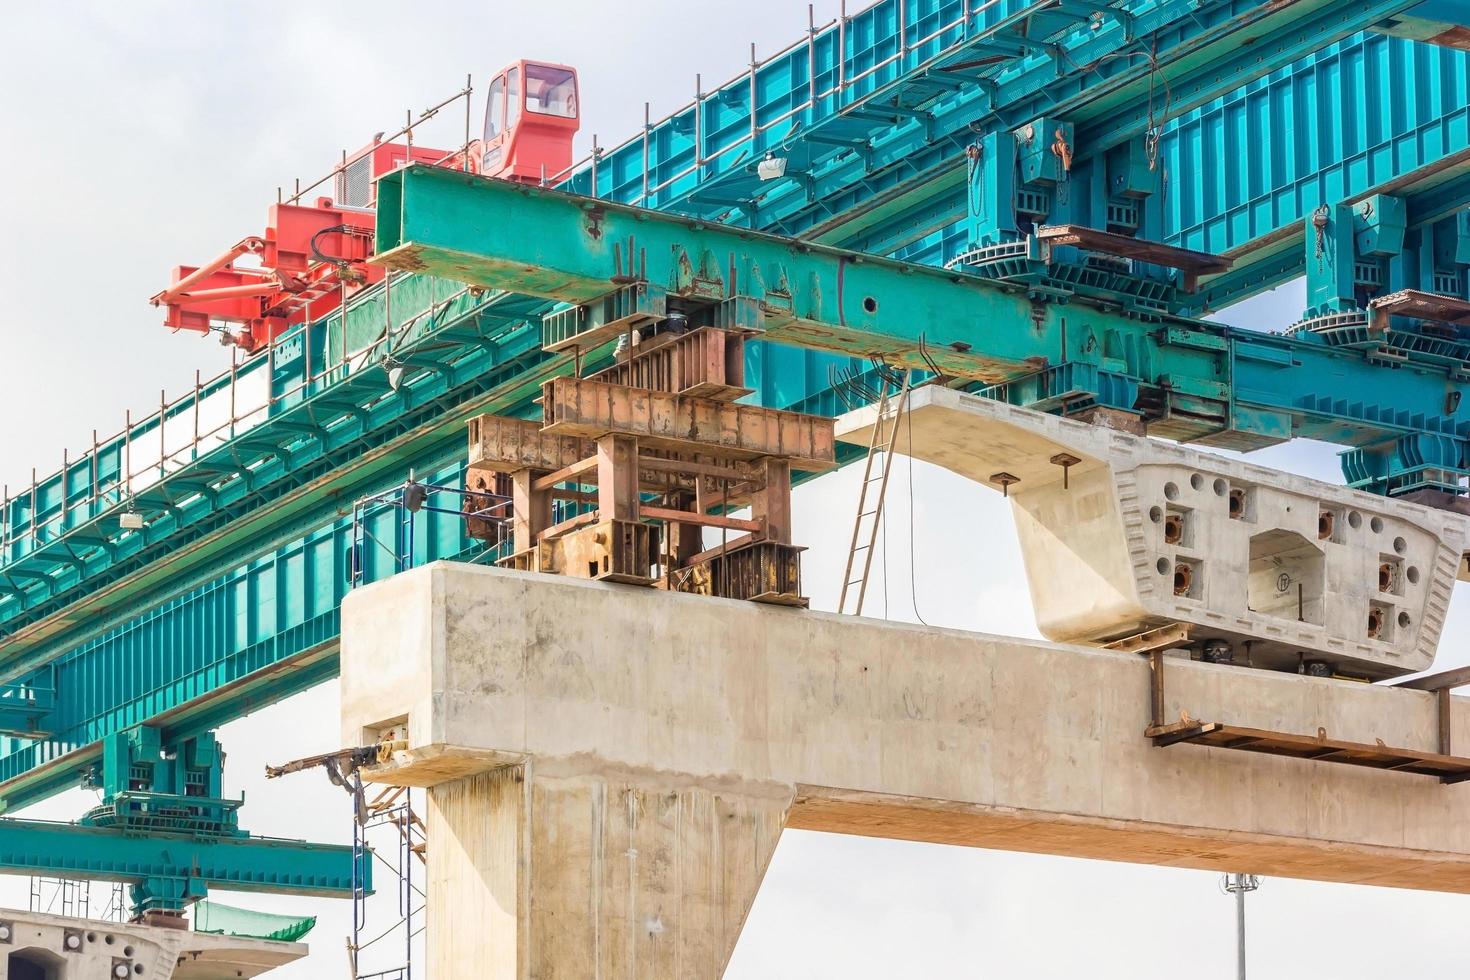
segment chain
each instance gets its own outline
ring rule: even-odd
[[[1319,271],[1322,267],[1322,262],[1325,252],[1325,235],[1330,211],[1326,205],[1321,205],[1313,211],[1312,222],[1315,234],[1315,257],[1318,261]]]

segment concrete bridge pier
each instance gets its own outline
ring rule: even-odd
[[[1470,893],[1470,784],[1446,785],[1430,776],[1192,744],[1157,746],[1145,734],[1155,716],[1149,658],[1126,652],[928,628],[555,576],[439,562],[356,591],[343,604],[342,743],[403,745],[369,779],[428,788],[430,976],[712,980],[722,973],[783,827],[1211,870]],[[1470,702],[1413,690],[1168,657],[1159,715],[1434,753],[1445,720],[1455,745],[1470,745]]]
[[[778,787],[730,783],[712,789],[656,772],[607,769],[588,759],[513,763],[435,786],[428,791],[430,976],[468,976],[467,964],[478,964],[476,976],[508,980],[515,978],[720,977],[730,956],[781,831],[791,793]]]

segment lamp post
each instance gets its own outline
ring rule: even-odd
[[[1245,897],[1247,893],[1259,889],[1260,881],[1258,876],[1238,873],[1224,876],[1221,882],[1222,891],[1235,896],[1237,933],[1237,980],[1246,980],[1246,941],[1245,918]]]

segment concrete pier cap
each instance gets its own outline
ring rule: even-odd
[[[783,827],[1201,869],[1470,893],[1470,789],[1420,776],[1188,745],[1158,748],[1142,735],[1150,720],[1150,665],[1144,658],[1117,651],[922,627],[492,568],[438,562],[354,592],[343,606],[342,743],[403,737],[408,746],[367,778],[428,788],[430,973],[449,976],[473,962],[485,976],[720,977]],[[1239,725],[1431,749],[1440,718],[1435,694],[1168,658],[1167,716],[1224,717]],[[1453,738],[1470,738],[1470,703],[1445,697]]]
[[[1196,645],[1213,639],[1232,646],[1235,662],[1291,670],[1313,661],[1340,673],[1376,680],[1427,670],[1433,661],[1470,528],[1462,514],[1356,491],[1108,427],[1052,416],[934,385],[915,390],[895,448],[993,488],[1010,497],[1039,629],[1050,640],[1103,643],[1166,624],[1190,624]],[[877,409],[866,408],[838,419],[838,439],[868,446]]]

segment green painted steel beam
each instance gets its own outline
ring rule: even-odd
[[[995,383],[1033,373],[1063,353],[1067,319],[1091,318],[1097,325],[1137,329],[1138,322],[1116,313],[1042,303],[978,277],[566,194],[432,168],[414,167],[379,182],[378,261],[385,265],[569,303],[587,304],[632,279],[643,279],[673,295],[704,299],[749,296],[765,304],[766,339],[855,356],[879,356],[923,370],[925,353],[949,374]]]
[[[130,883],[159,893],[171,891],[190,898],[199,897],[207,887],[350,899],[353,890],[353,847],[260,837],[200,838],[170,835],[141,835],[64,823],[6,819],[0,821],[0,873],[48,876]],[[364,861],[362,871],[370,885],[370,861]]]
[[[767,339],[840,354],[874,356],[917,369],[935,364],[946,374],[1008,384],[994,395],[1043,408],[1096,397],[1113,377],[1125,395],[1102,403],[1140,413],[1157,435],[1244,450],[1303,435],[1358,447],[1413,433],[1464,437],[1470,430],[1470,400],[1447,396],[1466,387],[1454,365],[1411,359],[1394,367],[1373,361],[1359,351],[1179,317],[1133,315],[1109,297],[1068,296],[1066,303],[978,277],[553,191],[414,166],[380,181],[377,262],[572,303],[586,303],[641,278],[672,296],[705,299],[744,295],[763,303]]]

